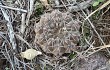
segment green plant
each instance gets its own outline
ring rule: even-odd
[[[35,10],[35,16],[39,16],[39,15],[43,14],[44,10],[44,7],[41,3],[37,2],[36,1]]]
[[[105,0],[95,0],[93,4],[93,6],[98,6],[100,2],[103,2]]]
[[[70,59],[76,58],[74,57],[78,54],[74,52],[72,53],[70,53],[69,58]]]

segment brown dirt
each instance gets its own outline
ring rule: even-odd
[[[109,59],[105,56],[104,56],[102,52],[100,53],[96,53],[92,55],[88,58],[85,60],[82,59],[78,60],[78,61],[75,65],[74,70],[99,70],[97,69],[102,70],[107,70],[106,65],[106,64],[108,60]],[[104,67],[105,67],[104,69],[100,69]]]

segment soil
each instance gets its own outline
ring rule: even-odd
[[[97,52],[99,53],[96,53],[92,55],[88,58],[86,60],[82,59],[78,60],[78,61],[75,65],[74,70],[106,70],[110,70],[110,69],[107,69],[107,65],[108,59],[106,56],[104,56],[102,52]],[[101,69],[101,68],[102,68],[103,69]]]

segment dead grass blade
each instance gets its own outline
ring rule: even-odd
[[[16,8],[11,7],[7,6],[0,5],[1,8],[9,9],[18,11],[27,13],[27,10]]]
[[[88,55],[86,56],[88,57],[93,54],[103,49],[110,48],[110,44],[102,46],[94,48],[93,49],[95,50],[95,51],[91,53]],[[100,49],[96,50],[94,49],[96,49],[98,48]]]
[[[94,11],[89,15],[87,16],[85,20],[86,20],[90,17],[95,13],[100,10],[104,8],[108,5],[110,4],[110,0],[108,0],[108,1],[104,3],[104,4]]]
[[[30,44],[19,35],[17,34],[15,34],[15,36],[28,45],[29,48],[32,48]]]
[[[8,34],[10,39],[10,42],[12,46],[13,50],[17,50],[16,49],[17,43],[16,45],[15,39],[13,27],[11,23],[11,19],[10,21],[11,18],[7,11],[5,9],[1,8],[0,8],[2,12],[4,17],[7,22],[8,32],[9,30]]]

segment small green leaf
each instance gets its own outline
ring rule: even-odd
[[[98,0],[98,2],[103,2],[105,0]]]
[[[95,6],[99,5],[99,2],[97,1],[93,3],[93,6]]]
[[[69,56],[70,59],[73,59],[75,57],[76,53],[71,53]]]

